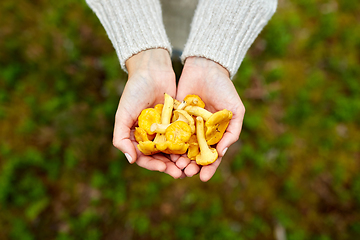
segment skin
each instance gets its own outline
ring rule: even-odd
[[[129,74],[128,79],[116,112],[113,142],[114,146],[124,153],[130,163],[135,163],[141,167],[154,171],[158,171],[166,173],[175,178],[191,177],[199,173],[201,181],[207,181],[211,179],[218,167],[225,152],[228,147],[238,140],[241,130],[245,109],[230,78],[227,70],[220,65],[208,59],[196,57],[189,57],[186,61],[179,82],[177,90],[176,87],[175,75],[172,68],[171,59],[168,52],[163,49],[149,49],[141,52],[129,58],[126,62],[126,66]],[[198,166],[195,161],[191,161],[184,155],[173,155],[157,154],[150,156],[143,155],[136,147],[137,143],[134,138],[133,132],[136,125],[137,117],[144,108],[152,107],[159,103],[163,103],[164,95],[165,92],[171,96],[181,101],[187,94],[195,94],[200,96],[205,103],[207,110],[214,112],[225,108],[233,112],[233,117],[222,139],[217,145],[217,150],[219,154],[219,158],[213,163],[207,166]]]
[[[179,100],[183,99],[187,94],[195,94],[201,97],[205,104],[205,108],[211,112],[215,112],[223,109],[227,109],[233,112],[233,116],[223,137],[216,147],[220,157],[213,163],[209,165],[200,167],[195,162],[190,160],[183,156],[176,161],[177,165],[185,166],[184,171],[185,175],[190,177],[200,172],[200,179],[203,181],[208,181],[213,176],[223,157],[228,147],[237,141],[239,137],[245,112],[244,106],[229,76],[229,72],[225,68],[211,60],[198,57],[190,57],[186,59],[177,90],[176,98]]]
[[[176,91],[176,84],[175,75],[173,70],[169,53],[163,49],[150,49],[139,53],[133,56],[126,61],[126,65],[128,72],[128,79],[119,103],[115,118],[114,134],[113,139],[113,145],[123,152],[130,163],[135,163],[141,167],[154,171],[164,172],[175,178],[184,177],[184,173],[180,170],[170,158],[163,154],[157,154],[150,156],[143,155],[136,147],[137,143],[133,134],[136,124],[137,118],[143,109],[154,106],[159,103],[163,103],[164,99],[164,93],[168,93],[170,96],[175,97]]]

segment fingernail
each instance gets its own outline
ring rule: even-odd
[[[222,156],[224,156],[226,152],[228,149],[229,148],[225,148],[222,153]]]
[[[130,163],[132,163],[132,158],[130,154],[126,153],[125,152],[125,156],[129,162]]]

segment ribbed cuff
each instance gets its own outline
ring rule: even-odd
[[[190,34],[181,57],[183,63],[186,58],[191,56],[204,57],[217,62],[228,70],[231,78],[235,75],[246,53],[253,42],[272,16],[276,10],[278,0],[200,0],[199,4],[196,10],[192,24]]]
[[[87,3],[96,14],[107,33],[117,53],[122,69],[127,72],[125,63],[128,58],[144,50],[156,48],[162,48],[168,50],[171,56],[171,45],[167,37],[163,23],[160,2],[157,0],[86,0]]]

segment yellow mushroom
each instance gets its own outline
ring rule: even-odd
[[[195,134],[191,136],[188,142],[189,146],[187,156],[190,160],[196,160],[196,156],[200,153],[199,149],[199,145],[197,141],[197,137]]]
[[[205,107],[205,104],[199,96],[195,95],[187,95],[184,99],[179,105],[176,109],[178,110],[182,110],[187,106],[197,106],[203,108]]]
[[[205,137],[205,135],[204,122],[202,117],[197,117],[196,120],[196,131],[197,139],[200,149],[200,154],[196,156],[196,163],[199,165],[208,165],[214,162],[215,162],[218,157],[218,154],[215,148],[210,148],[207,143]]]
[[[164,104],[162,109],[161,120],[161,124],[170,124],[174,102],[173,98],[169,95],[165,93],[164,96]]]
[[[151,155],[159,152],[163,152],[167,154],[184,154],[187,152],[189,159],[194,160],[200,165],[207,165],[212,163],[217,160],[218,154],[216,149],[209,147],[220,141],[232,117],[232,112],[225,109],[214,114],[204,109],[205,105],[201,98],[195,95],[187,95],[182,103],[174,99],[169,95],[164,93],[164,104],[158,104],[153,108],[144,109],[141,113],[138,119],[139,127],[136,127],[134,133],[136,141],[138,141],[138,149],[143,153],[147,155]]]
[[[174,100],[171,96],[165,93],[164,96],[164,102],[161,115],[161,121],[156,123],[160,123],[164,126],[166,126],[170,124],[172,113],[173,108]],[[166,139],[164,133],[158,132],[155,137],[154,142],[156,146],[156,148],[161,150],[164,146],[161,144],[166,142]],[[151,125],[150,128],[151,130]]]
[[[158,104],[154,106],[154,108],[157,112],[158,111],[159,114],[161,115],[163,107],[163,104]]]
[[[136,127],[134,132],[135,140],[139,143],[137,146],[140,151],[144,154],[147,155],[151,155],[159,152],[160,151],[156,149],[155,145],[152,141],[155,135],[148,135],[146,131],[143,129],[139,127]]]
[[[191,131],[190,126],[186,123],[182,121],[177,121],[173,123],[166,129],[165,134],[165,141],[163,140],[159,142],[156,143],[156,148],[165,153],[172,154],[182,154],[186,153],[187,150],[189,146],[190,145],[186,142],[190,139],[191,135]]]
[[[195,106],[187,106],[185,109],[188,113],[193,115],[202,117],[206,122],[205,121],[206,131],[206,136],[207,144],[209,145],[213,145],[219,142],[221,139],[226,129],[227,128],[232,117],[232,112],[226,109],[213,113],[210,112],[205,109]]]
[[[205,109],[198,106],[186,106],[184,110],[188,112],[191,115],[193,115],[197,117],[199,116],[203,118],[204,121],[207,121],[212,115],[212,113]]]
[[[157,153],[161,151],[157,149],[154,142],[150,141],[146,141],[142,142],[141,140],[137,146],[140,151],[145,155],[152,155]]]
[[[191,130],[190,126],[186,123],[182,121],[175,121],[177,122],[173,122],[166,130],[165,135],[167,140],[176,143],[184,143],[188,141],[190,139],[191,135]]]
[[[175,99],[174,100],[174,104],[173,108],[175,109],[179,109],[178,108],[181,103],[181,102]]]
[[[154,140],[152,139],[156,136],[155,135],[151,135],[147,134],[147,132],[143,129],[139,127],[135,127],[134,136],[136,141],[139,142],[149,141]]]
[[[178,121],[182,121],[186,123],[190,126],[191,130],[191,133],[194,134],[195,132],[195,123],[193,117],[188,114],[185,110],[174,110],[173,113],[172,122]]]
[[[152,132],[150,128],[153,123],[160,123],[161,119],[161,117],[157,110],[156,110],[153,108],[149,108],[142,110],[142,111],[138,118],[138,123],[139,127],[143,129],[150,135],[154,134],[154,132]]]
[[[170,126],[170,124],[169,124],[153,123],[151,126],[150,130],[156,133],[160,133],[164,134],[168,126]]]
[[[222,139],[223,135],[227,128],[232,117],[232,112],[228,110],[224,109],[215,113],[206,121],[205,125],[207,130],[206,131],[206,136],[207,144],[209,145],[213,145],[217,143]]]

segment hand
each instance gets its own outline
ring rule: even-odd
[[[114,146],[124,153],[130,163],[136,163],[140,166],[150,170],[164,172],[175,178],[184,177],[183,172],[168,158],[162,154],[156,154],[151,156],[147,156],[141,153],[136,146],[137,144],[134,137],[134,128],[138,117],[142,110],[153,106],[158,103],[163,103],[164,99],[164,92],[174,97],[176,92],[176,88],[175,75],[172,68],[170,56],[166,50],[162,49],[150,49],[139,53],[133,56],[126,61],[126,65],[128,72],[128,80],[126,84],[119,103],[115,118],[115,122],[113,142]]]
[[[203,181],[208,181],[214,174],[221,161],[221,160],[229,146],[236,142],[238,139],[241,131],[245,110],[244,106],[232,82],[229,77],[229,72],[222,66],[208,59],[197,57],[190,57],[186,59],[182,73],[179,82],[176,97],[178,100],[182,100],[189,94],[195,94],[201,97],[205,104],[205,108],[211,112],[215,112],[220,110],[227,109],[233,112],[233,116],[223,137],[216,147],[220,157],[213,163],[209,165],[201,167],[197,165],[195,161],[191,161],[185,156],[181,156],[176,162],[177,166],[184,170],[185,176],[192,176],[200,172],[200,179]]]

